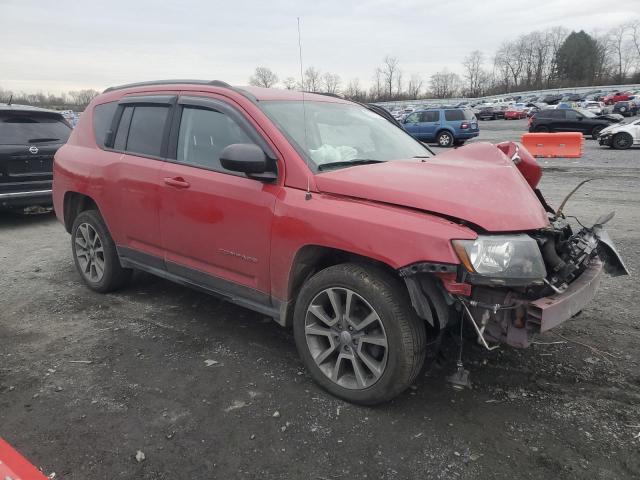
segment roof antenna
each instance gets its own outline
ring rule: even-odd
[[[299,52],[300,77],[300,81],[302,97],[303,119],[304,130],[305,154],[307,167],[310,171],[309,165],[308,154],[307,127],[306,120],[305,89],[303,70],[302,53],[301,38],[300,21],[300,17],[297,17],[298,38]],[[310,190],[310,178],[307,174],[307,189],[305,197],[305,200],[310,200],[312,197]]]

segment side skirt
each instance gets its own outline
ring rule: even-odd
[[[166,262],[162,259],[127,247],[117,246],[117,250],[122,267],[138,269],[176,283],[203,291],[221,298],[232,303],[245,307],[271,317],[280,324],[280,301],[273,299],[267,294],[217,277],[213,277],[203,272],[172,262]]]

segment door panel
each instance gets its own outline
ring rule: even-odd
[[[162,241],[168,271],[182,275],[184,271],[176,264],[184,266],[252,288],[265,292],[269,291],[270,236],[274,205],[278,187],[255,180],[185,165],[167,163],[161,171],[164,183],[160,211],[160,224]],[[173,184],[173,181],[184,182],[182,186]]]

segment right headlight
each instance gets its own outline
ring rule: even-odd
[[[525,234],[515,235],[480,235],[476,240],[453,240],[452,242],[455,250],[462,263],[469,272],[478,276],[498,280],[498,283],[511,283],[507,280],[512,280],[518,283],[531,283],[537,280],[542,281],[546,276],[546,270],[539,246],[533,238]]]

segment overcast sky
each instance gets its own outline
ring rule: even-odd
[[[15,91],[55,93],[80,88],[102,89],[115,84],[154,79],[181,78],[220,79],[236,85],[246,84],[255,67],[261,65],[271,68],[282,78],[299,75],[296,16],[301,16],[304,65],[339,74],[344,84],[358,76],[362,85],[369,85],[374,69],[386,54],[397,56],[405,76],[416,72],[425,78],[444,67],[459,72],[461,60],[472,50],[479,49],[489,58],[502,41],[533,30],[562,25],[570,29],[605,32],[608,28],[640,14],[640,0],[619,0],[612,2],[597,0],[380,0],[360,1],[338,0],[289,0],[247,1],[189,0],[166,2],[159,0],[0,0],[0,87]]]

